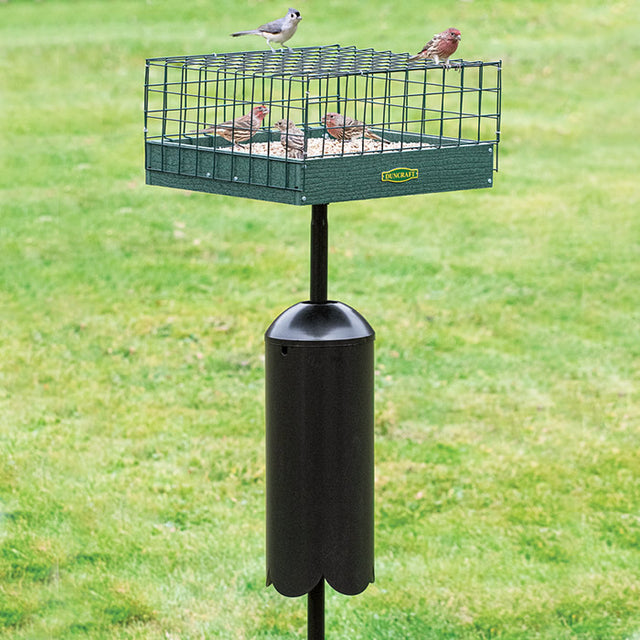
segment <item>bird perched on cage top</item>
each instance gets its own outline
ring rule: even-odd
[[[256,29],[236,32],[230,35],[234,37],[253,34],[262,36],[266,39],[267,43],[272,50],[271,42],[275,42],[281,44],[284,48],[284,43],[290,39],[296,31],[298,24],[302,18],[300,12],[290,7],[286,16],[260,26]],[[291,46],[287,48],[292,51]]]
[[[433,59],[437,65],[442,61],[444,66],[449,67],[449,58],[456,51],[461,38],[461,34],[459,30],[455,28],[450,28],[440,33],[434,35],[432,39],[426,43],[422,50],[417,54],[408,59],[409,62],[421,59]]]
[[[264,105],[258,105],[252,109],[250,113],[246,114],[235,119],[211,126],[192,133],[207,133],[224,138],[230,142],[240,144],[248,142],[258,131],[265,116],[269,113],[269,109]]]
[[[300,159],[304,158],[304,133],[291,120],[281,119],[274,124],[281,131],[280,140],[283,147],[287,150],[289,157]]]
[[[364,123],[347,116],[343,116],[337,113],[329,112],[325,114],[322,120],[331,136],[339,140],[350,140],[354,138],[365,137],[382,142],[383,139],[370,131]]]

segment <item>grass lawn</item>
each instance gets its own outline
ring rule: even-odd
[[[640,639],[640,194],[639,177],[640,13],[635,2],[465,1],[435,4],[304,0],[297,7],[305,17],[291,45],[338,44],[416,52],[434,32],[456,25],[464,36],[458,53],[467,59],[504,60],[501,165],[493,189],[331,205],[330,210],[330,296],[357,307],[376,330],[376,582],[356,598],[327,593],[327,637],[338,639]],[[0,10],[0,639],[281,639],[305,637],[306,604],[264,587],[264,489],[263,332],[285,307],[307,297],[309,209],[149,187],[144,184],[142,106],[145,57],[264,48],[262,38],[231,39],[227,34],[284,15],[287,6],[270,2],[5,0]]]

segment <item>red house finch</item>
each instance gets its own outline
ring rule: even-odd
[[[329,112],[321,119],[326,127],[329,134],[333,137],[339,140],[349,140],[363,136],[378,141],[384,141],[380,137],[370,131],[363,122],[354,119],[347,116],[345,117],[337,113]]]
[[[235,119],[194,132],[192,133],[207,133],[221,137],[231,142],[240,144],[248,142],[258,131],[265,116],[269,113],[269,109],[264,105],[260,105],[253,108],[251,112]]]
[[[433,59],[436,64],[443,62],[444,66],[449,67],[449,57],[456,51],[461,38],[461,34],[459,30],[455,28],[450,28],[440,33],[435,35],[432,39],[426,43],[422,50],[417,54],[408,59],[409,62],[421,59]]]
[[[304,156],[304,134],[291,120],[281,119],[274,124],[281,131],[280,140],[281,144],[288,152],[289,157],[293,158],[302,159]]]
[[[242,31],[231,34],[234,37],[252,34],[259,35],[265,38],[269,47],[274,50],[270,42],[280,43],[283,47],[285,42],[293,36],[301,19],[300,11],[289,7],[288,14],[284,17],[265,24],[253,30]],[[292,51],[290,47],[287,48]]]

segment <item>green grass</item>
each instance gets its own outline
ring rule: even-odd
[[[357,598],[328,594],[327,637],[357,639],[640,639],[640,354],[638,296],[640,245],[637,126],[640,67],[640,16],[633,2],[458,2],[454,4],[324,3],[308,0],[294,46],[334,43],[416,52],[431,34],[453,24],[464,33],[460,53],[469,59],[504,59],[503,121],[499,171],[493,189],[330,206],[330,295],[359,308],[376,330],[376,583]],[[19,1],[0,3],[1,147],[0,204],[0,638],[112,639],[304,638],[305,606],[264,587],[263,332],[278,312],[307,296],[308,209],[145,187],[142,152],[142,90],[145,57],[265,47],[259,39],[230,40],[228,32],[284,13],[278,3],[149,2]]]

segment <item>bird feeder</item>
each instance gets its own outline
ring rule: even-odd
[[[262,51],[159,58],[147,60],[145,106],[147,184],[303,205],[487,187],[492,185],[499,133],[501,83],[500,62],[457,62],[457,71],[423,61],[407,62],[409,55],[334,45],[274,52]],[[260,104],[271,110],[247,145],[235,145],[219,137],[195,133],[208,125],[238,118]],[[322,117],[332,111],[361,121],[384,142],[377,142],[365,137],[341,142],[327,136]],[[305,131],[306,156],[301,160],[281,153],[280,134],[271,125],[281,118],[292,121]]]
[[[491,187],[497,167],[501,104],[501,62],[452,60],[450,68],[425,60],[409,61],[409,54],[334,45],[282,50],[155,58],[147,60],[145,82],[145,164],[147,184],[297,205],[311,205],[311,278],[309,299],[292,306],[275,319],[265,334],[267,554],[267,581],[286,597],[308,594],[308,638],[324,638],[324,581],[345,595],[361,593],[374,578],[373,329],[356,309],[327,297],[327,204],[334,202]],[[276,121],[292,121],[300,131],[302,151],[294,153],[284,132],[275,129]],[[238,119],[258,108],[262,118],[245,126],[241,140]],[[328,114],[333,114],[341,124],[329,126]]]

